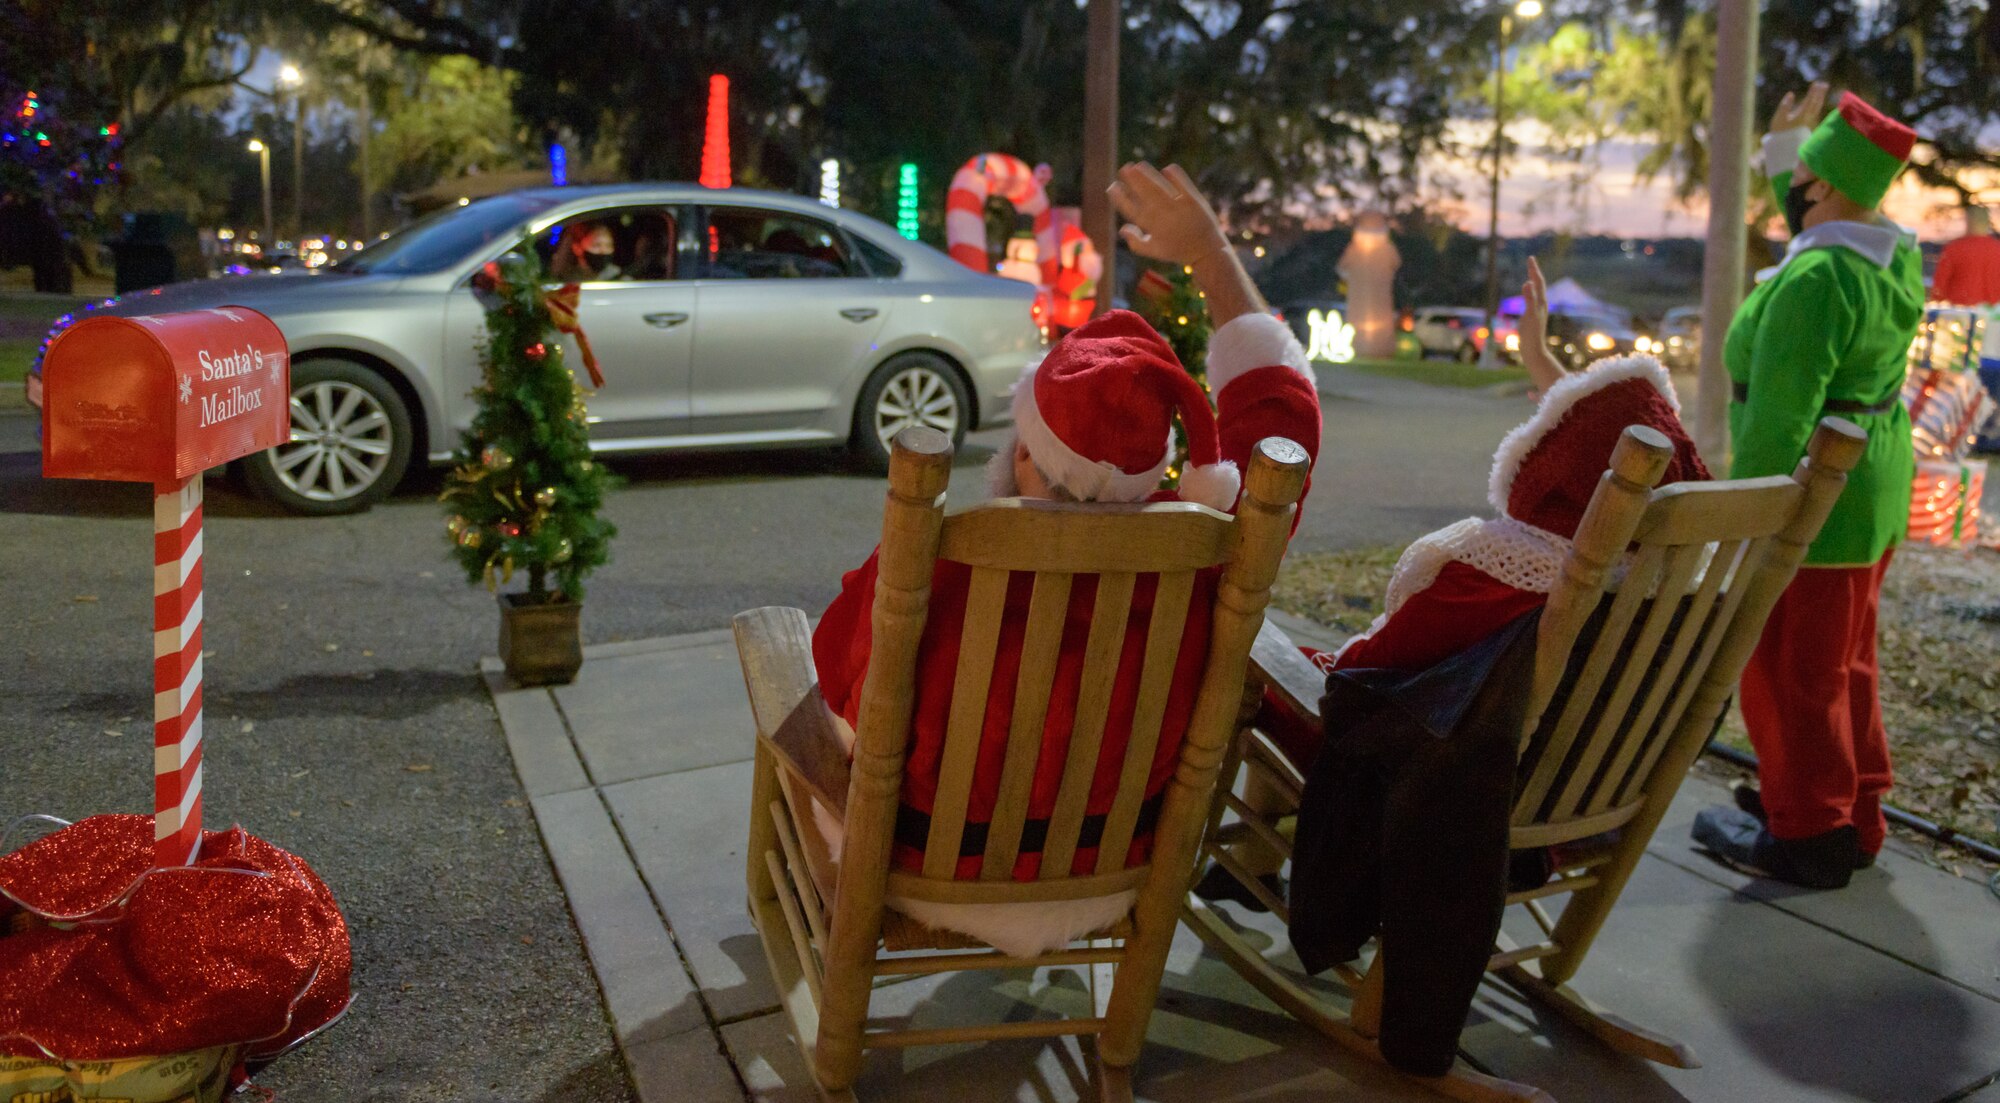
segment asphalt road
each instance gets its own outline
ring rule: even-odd
[[[235,821],[308,859],[332,887],[354,931],[358,1003],[348,1019],[259,1078],[286,1100],[621,1100],[631,1097],[578,939],[545,856],[475,666],[496,648],[494,598],[457,575],[448,560],[435,474],[425,474],[365,515],[317,520],[275,514],[219,478],[209,481],[205,546],[206,809],[211,826]],[[0,787],[0,820],[34,811],[69,817],[149,809],[150,517],[143,487],[40,480],[30,421],[0,417]],[[882,485],[821,454],[765,454],[621,460],[607,511],[620,527],[611,564],[591,579],[583,625],[589,643],[719,628],[744,607],[794,603],[817,613],[876,541]],[[1489,456],[1501,434],[1530,411],[1526,400],[1376,379],[1336,369],[1322,375],[1327,434],[1296,548],[1398,543],[1481,508]],[[967,442],[951,486],[961,503],[983,495],[983,465],[1005,433],[984,431]]]

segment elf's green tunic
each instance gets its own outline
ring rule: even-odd
[[[1870,566],[1902,539],[1909,521],[1914,465],[1910,419],[1898,397],[1924,305],[1922,263],[1913,241],[1903,234],[1885,267],[1847,246],[1834,245],[1793,253],[1778,273],[1756,287],[1734,317],[1724,345],[1724,367],[1744,400],[1730,402],[1729,423],[1734,446],[1731,478],[1792,474],[1829,399],[1889,407],[1882,413],[1838,413],[1867,431],[1868,443],[1830,517],[1805,558],[1806,566]],[[1781,199],[1791,177],[1787,171],[1772,182]]]

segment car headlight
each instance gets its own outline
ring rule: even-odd
[[[1615,347],[1615,341],[1607,334],[1600,332],[1591,332],[1585,342],[1592,351],[1607,351]]]
[[[1655,351],[1654,343],[1650,337],[1642,335],[1635,338],[1634,345],[1635,351],[1639,353],[1650,353]]]
[[[1676,335],[1668,338],[1668,344],[1674,347],[1679,347],[1684,343],[1684,339],[1680,336]]]
[[[1507,351],[1512,352],[1518,351],[1520,346],[1520,339],[1518,333],[1510,333],[1505,336],[1504,345]]]

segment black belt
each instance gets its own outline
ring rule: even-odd
[[[927,847],[931,815],[904,805],[899,807],[894,828],[894,840],[900,845],[921,851]],[[1040,853],[1045,847],[1050,820],[1046,819],[1030,819],[1023,823],[1019,853]],[[961,840],[960,858],[984,855],[990,824],[966,822]],[[1093,848],[1100,844],[1109,814],[1097,814],[1084,816],[1077,845],[1078,850]],[[1153,831],[1163,800],[1163,792],[1146,800],[1141,805],[1134,828],[1135,838]]]
[[[1899,395],[1875,404],[1864,403],[1858,400],[1838,399],[1827,399],[1822,404],[1822,411],[1827,413],[1864,415],[1885,413],[1896,407],[1900,401]],[[1748,402],[1748,384],[1738,382],[1732,384],[1733,399],[1739,402]]]

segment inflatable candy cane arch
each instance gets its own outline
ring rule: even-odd
[[[975,271],[991,274],[993,269],[987,252],[985,210],[989,197],[1005,198],[1020,215],[1032,217],[1041,276],[1036,307],[1037,321],[1046,320],[1048,298],[1058,271],[1058,240],[1045,185],[1050,173],[1046,165],[1031,170],[1023,160],[1003,153],[986,153],[970,159],[953,177],[947,197],[946,234],[949,256]]]

